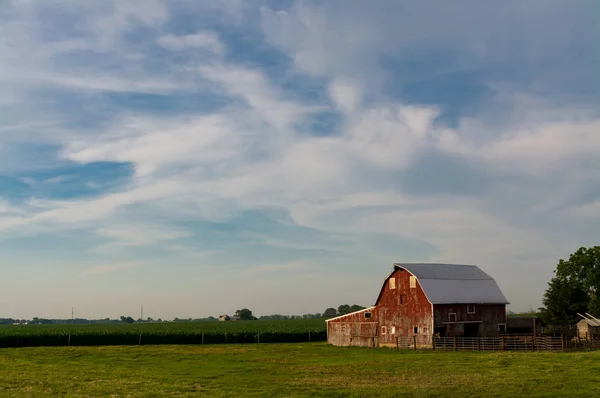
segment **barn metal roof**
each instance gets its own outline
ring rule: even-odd
[[[600,326],[600,322],[594,320],[588,319],[581,319],[578,323],[578,324],[582,324],[583,323],[587,324],[591,326]]]
[[[394,267],[403,268],[415,276],[427,297],[432,304],[508,304],[507,300],[493,278],[478,267],[473,265],[445,264],[405,263],[395,263]]]

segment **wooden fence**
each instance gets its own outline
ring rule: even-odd
[[[396,349],[431,349],[441,351],[568,351],[584,349],[600,349],[600,336],[595,336],[583,339],[564,336],[505,335],[497,337],[441,337],[416,335],[414,336],[404,336],[396,338]]]

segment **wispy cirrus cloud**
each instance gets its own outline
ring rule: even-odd
[[[394,261],[447,261],[479,263],[497,278],[512,301],[523,308],[537,305],[553,266],[548,260],[565,256],[577,246],[591,244],[599,229],[590,222],[597,203],[600,165],[597,161],[599,114],[593,105],[598,97],[594,61],[594,18],[587,3],[553,1],[542,7],[524,7],[518,2],[503,3],[502,13],[475,3],[460,6],[429,2],[409,6],[390,1],[377,6],[352,1],[320,3],[305,1],[276,6],[266,1],[260,8],[241,2],[151,2],[141,10],[128,0],[91,3],[64,1],[54,4],[13,1],[0,12],[4,32],[0,47],[0,236],[7,243],[17,235],[34,243],[59,233],[64,241],[56,256],[95,256],[87,276],[136,268],[152,256],[152,271],[136,282],[142,291],[161,279],[165,296],[180,283],[194,296],[211,297],[220,291],[214,286],[249,267],[248,281],[275,294],[279,288],[271,273],[283,278],[317,275],[315,289],[326,291],[330,275],[347,275],[334,293],[336,302],[371,302],[372,293],[356,282],[382,274],[379,269]],[[308,306],[329,306],[331,298],[316,292]],[[289,289],[289,297],[305,297],[302,285]],[[244,284],[234,278],[230,289],[243,291]],[[203,285],[203,294],[191,286],[192,279]],[[232,296],[224,305],[235,306],[240,297]],[[108,165],[125,165],[102,175]],[[514,272],[524,274],[520,283],[514,282]],[[263,296],[257,303],[274,309]],[[307,311],[290,302],[290,311]],[[173,307],[163,303],[164,313],[172,313]],[[567,240],[556,230],[570,230]],[[78,170],[65,174],[65,164]]]
[[[202,31],[194,34],[183,35],[179,36],[171,34],[159,37],[156,42],[164,48],[175,51],[190,50],[200,50],[204,49],[221,55],[225,50],[225,49],[216,32],[210,31]]]

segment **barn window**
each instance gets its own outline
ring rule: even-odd
[[[396,278],[390,278],[389,281],[389,287],[390,289],[394,289],[396,288],[395,279]]]
[[[386,335],[387,330],[386,326],[382,326],[381,329],[381,335]]]
[[[393,326],[392,325],[390,334],[394,335],[395,333],[395,326]]]
[[[498,331],[501,333],[506,333],[506,324],[498,324]]]
[[[451,322],[456,322],[457,320],[457,314],[455,313],[449,313],[448,316],[448,321]]]
[[[416,277],[414,276],[410,276],[410,288],[416,288]]]
[[[413,330],[414,334],[418,334],[418,328],[419,330],[418,326],[414,326]]]
[[[407,303],[407,296],[403,294],[399,296],[399,305],[403,305]]]
[[[470,314],[475,314],[475,305],[473,304],[467,304],[467,313]]]
[[[366,312],[365,311],[364,316],[366,319],[370,319],[371,318],[371,314],[370,312]]]

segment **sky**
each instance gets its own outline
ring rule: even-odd
[[[597,245],[600,231],[600,9],[594,0],[470,1],[310,1],[0,0],[0,317],[70,318],[72,309],[81,318],[137,316],[143,303],[145,316],[165,319],[213,316],[249,307],[256,315],[317,313],[344,303],[371,306],[394,262],[431,262],[475,264],[495,278],[514,312],[537,308],[557,262],[579,248]]]

